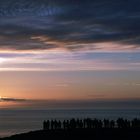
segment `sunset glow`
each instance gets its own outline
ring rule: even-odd
[[[4,63],[2,62],[7,61],[3,58],[0,58],[0,63]]]
[[[40,140],[49,139],[68,139],[83,139],[82,134],[84,134],[86,140],[89,137],[100,140],[100,137],[107,140],[116,138],[120,140],[127,138],[134,139],[139,136],[140,124],[140,0],[0,0],[0,139],[25,139],[30,140],[36,138]],[[132,134],[132,138],[128,137]]]
[[[124,1],[117,2],[119,4],[114,3],[110,6],[112,2],[94,1],[96,2],[88,1],[50,0],[37,2],[32,0],[20,2],[15,0],[14,3],[7,0],[2,0],[0,3],[0,91],[1,95],[0,102],[4,104],[19,101],[15,99],[40,100],[92,100],[121,100],[140,99],[140,70],[139,23],[139,17],[138,13],[139,9],[138,4],[129,2],[126,5]],[[2,100],[2,97],[6,97],[10,100]],[[129,8],[129,3],[136,9]]]

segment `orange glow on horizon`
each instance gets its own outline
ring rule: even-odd
[[[19,107],[20,104],[21,106],[21,103],[13,102],[1,102],[0,100],[0,109],[4,109],[8,108],[9,109],[10,108]]]

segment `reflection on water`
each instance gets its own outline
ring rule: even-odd
[[[0,100],[0,109],[7,108],[13,108],[19,105],[19,103],[15,102],[4,102]]]

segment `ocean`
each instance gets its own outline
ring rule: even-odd
[[[114,120],[118,118],[119,117],[127,118],[127,119],[140,118],[140,109],[67,109],[69,110],[62,109],[58,110],[60,109],[37,110],[13,110],[1,109],[0,112],[0,137],[2,137],[9,136],[14,134],[27,132],[29,131],[42,129],[42,124],[43,120],[52,119],[57,119],[61,120],[73,118],[87,118],[85,117],[104,119],[102,118],[114,119]]]

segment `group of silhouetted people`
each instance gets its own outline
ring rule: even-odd
[[[116,120],[103,119],[105,120],[96,119],[92,119],[88,118],[84,119],[74,119],[73,117],[73,119],[61,121],[59,120],[50,120],[52,121],[48,120],[43,122],[43,128],[44,130],[48,130],[65,129],[75,129],[79,128],[80,129],[85,128],[89,129],[98,128],[140,128],[140,119],[134,118],[136,119],[131,120],[131,121],[126,119],[120,118],[119,118],[115,121]]]

